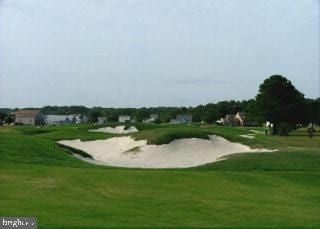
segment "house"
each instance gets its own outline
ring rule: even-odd
[[[76,124],[83,123],[87,122],[87,116],[79,114],[71,114],[69,115],[46,115],[45,119],[45,123],[49,125],[64,124],[70,124],[74,123]]]
[[[97,117],[97,123],[100,124],[106,123],[108,119],[107,117]]]
[[[75,122],[74,123],[78,124],[83,123],[87,123],[89,119],[88,116],[87,116],[84,114],[70,114],[67,116],[72,117],[74,117],[75,118]]]
[[[192,115],[177,115],[175,119],[171,119],[170,123],[175,124],[181,124],[192,123]]]
[[[118,120],[119,124],[120,123],[130,122],[131,120],[131,115],[119,115]]]
[[[246,114],[243,112],[237,112],[237,115],[236,113],[235,118],[238,120],[238,124],[242,126],[246,126]]]
[[[227,114],[225,118],[221,118],[219,123],[223,125],[236,126],[238,126],[238,119],[236,119],[236,115],[231,114]]]
[[[153,122],[158,119],[159,115],[158,117],[158,114],[151,114],[150,113],[149,118],[143,119],[144,124],[145,123],[149,123]]]
[[[46,115],[45,119],[45,123],[49,125],[64,124],[74,123],[78,123],[79,117],[74,115]]]
[[[14,123],[19,125],[40,125],[44,124],[44,116],[41,114],[39,110],[19,110],[21,111],[17,111],[10,114],[14,117]]]
[[[85,123],[88,122],[88,117],[86,115],[78,114],[71,114],[67,116],[71,116],[75,118],[75,123],[77,124],[81,123]]]
[[[245,126],[246,124],[246,122],[245,113],[241,112],[237,112],[234,116],[234,114],[226,114],[225,118],[222,118],[216,122],[223,125],[236,126],[240,126],[238,125]]]
[[[81,116],[82,118],[81,114],[71,114],[67,116],[70,116],[68,117],[72,119],[72,123],[77,123],[77,124],[81,123],[81,119],[82,121]]]

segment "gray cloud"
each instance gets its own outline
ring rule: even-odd
[[[111,0],[105,1],[69,0],[56,0],[52,1],[30,0],[21,1],[1,0],[0,5],[0,107],[82,104],[90,106],[126,106],[191,105],[222,100],[253,98],[257,92],[259,84],[267,77],[273,74],[282,74],[287,77],[308,97],[319,97],[319,73],[319,2],[311,0],[300,1],[282,0],[259,1],[253,0],[207,0],[199,1],[187,0],[183,1],[169,0]]]

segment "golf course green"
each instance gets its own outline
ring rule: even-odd
[[[39,228],[316,228],[320,227],[320,136],[318,131],[313,138],[309,138],[305,129],[295,131],[288,136],[276,136],[257,134],[253,139],[243,138],[238,135],[250,134],[250,130],[265,130],[261,128],[255,128],[189,125],[145,124],[138,124],[139,132],[130,134],[136,139],[147,139],[148,144],[165,144],[175,139],[188,138],[207,138],[207,134],[215,134],[234,142],[238,142],[256,148],[278,149],[274,152],[262,153],[244,153],[232,155],[225,160],[193,168],[183,169],[133,169],[102,166],[87,163],[72,156],[68,150],[59,146],[56,141],[67,139],[80,139],[85,141],[111,138],[116,134],[93,132],[87,130],[103,126],[85,124],[35,127],[17,126],[0,126],[0,216],[37,216]]]

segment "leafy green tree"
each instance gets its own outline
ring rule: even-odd
[[[284,77],[280,75],[274,75],[264,81],[260,86],[258,95],[256,97],[256,111],[258,115],[266,121],[269,121],[273,123],[273,129],[272,133],[285,135],[296,126],[297,123],[302,123],[305,116],[304,95],[296,89],[290,81]],[[282,129],[279,132],[279,127]]]
[[[90,112],[89,117],[89,121],[94,123],[97,122],[99,116],[102,116],[102,108],[100,107],[93,107]]]
[[[134,117],[135,117],[137,122],[142,122],[143,120],[144,119],[149,117],[149,113],[147,109],[148,108],[142,107],[144,108],[136,109],[134,112]]]
[[[312,99],[306,99],[306,108],[307,112],[306,121],[309,123],[307,124],[311,123],[311,128],[313,128],[313,125],[316,124],[320,124],[320,98],[314,100]]]
[[[4,120],[6,118],[7,114],[0,112],[0,120]]]
[[[12,117],[13,116],[8,115],[7,117],[6,115],[5,121],[8,125],[9,124],[13,122],[14,121]]]
[[[219,120],[217,109],[217,105],[212,103],[211,103],[209,104],[208,104],[203,107],[202,114],[202,121],[204,121],[210,124],[217,120],[218,118]]]
[[[246,121],[247,125],[252,126],[261,126],[265,120],[265,119],[260,117],[257,111],[259,111],[258,110],[256,106],[256,100],[252,99],[247,101],[242,101],[242,108],[243,110],[246,114]]]

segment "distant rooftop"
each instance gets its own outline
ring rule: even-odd
[[[25,117],[30,118],[31,116],[31,118],[35,117],[39,114],[39,110],[20,110],[18,111],[10,113],[13,115],[17,118],[18,117],[20,118]]]

